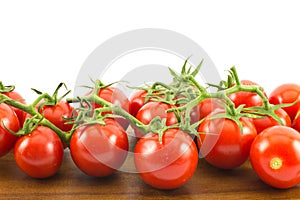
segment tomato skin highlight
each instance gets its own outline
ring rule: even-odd
[[[295,130],[289,127],[281,126],[274,126],[266,129],[257,136],[252,144],[250,154],[250,160],[252,167],[261,180],[273,187],[278,188],[284,189],[293,187],[300,183],[300,134]]]
[[[64,154],[63,150],[63,146],[61,141],[57,134],[49,128],[43,126],[39,126],[29,134],[21,137],[15,145],[14,150],[14,156],[16,163],[21,170],[26,174],[32,177],[41,179],[50,177],[54,175],[59,169],[62,163]]]
[[[72,129],[73,125],[74,124],[67,124],[68,120],[64,119],[65,118],[71,118],[74,111],[73,107],[67,102],[65,101],[59,101],[56,105],[52,106],[53,105],[48,105],[44,106],[40,109],[40,113],[47,119],[52,123],[63,131],[69,132]]]
[[[19,121],[16,114],[15,113],[11,108],[11,107],[3,103],[1,103],[0,106],[0,157],[4,156],[5,155],[11,150],[18,139],[18,137],[14,135],[13,135],[6,130],[5,127],[10,130],[14,132],[17,132],[19,129],[20,128]],[[3,125],[4,122],[5,128]]]
[[[295,102],[297,100],[299,101],[299,102],[298,102],[292,106],[288,107],[284,107],[283,109],[287,112],[291,119],[293,121],[300,107],[300,91],[300,85],[288,83],[287,84],[283,84],[277,87],[273,90],[269,96],[269,102],[276,105],[278,104],[291,103]]]
[[[90,125],[77,129],[73,134],[70,144],[70,152],[73,160],[77,167],[83,172],[88,175],[96,177],[100,177],[109,176],[122,166],[127,156],[128,152],[128,139],[126,133],[122,127],[118,123],[111,119],[105,119],[105,126],[98,124]]]
[[[168,190],[178,188],[187,182],[193,175],[197,167],[198,161],[198,154],[196,146],[191,137],[187,134],[177,129],[169,129],[162,135],[162,144],[159,143],[158,134],[148,133],[139,140],[135,148],[134,162],[137,170],[141,178],[148,184],[155,188],[159,189]]]
[[[172,108],[172,106],[168,104],[160,102],[149,102],[142,106],[141,108],[138,112],[136,116],[136,118],[144,124],[148,125],[151,121],[153,119],[158,116],[162,118],[166,118],[166,125],[169,126],[178,123],[176,116],[173,112],[167,112],[168,109]],[[135,127],[133,127],[135,134],[137,138],[141,138],[143,135],[143,133]]]
[[[236,168],[240,166],[248,159],[251,145],[253,141],[257,134],[255,127],[251,119],[247,118],[240,118],[243,128],[243,132],[242,134],[236,122],[226,118],[219,118],[210,120],[209,117],[199,126],[198,132],[205,134],[200,134],[200,138],[197,138],[197,143],[200,149],[200,152],[206,161],[210,164],[218,168],[223,169],[231,169]]]
[[[270,116],[266,116],[263,118],[253,118],[253,122],[256,128],[258,134],[263,131],[263,130],[272,126],[280,125],[277,121]],[[292,125],[291,120],[288,114],[281,108],[278,109],[274,111],[276,115],[280,118],[283,123],[284,127],[285,126],[291,127]]]

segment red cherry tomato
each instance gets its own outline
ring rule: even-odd
[[[150,97],[147,101],[146,103],[146,96],[148,92],[145,90],[140,90],[133,94],[133,95],[130,99],[130,110],[129,110],[131,115],[136,116],[137,112],[139,111],[141,107],[147,103],[152,101]]]
[[[23,97],[18,93],[14,91],[9,91],[11,92],[3,92],[2,94],[6,95],[8,97],[21,103],[26,104],[26,103]],[[26,118],[26,112],[25,112],[21,110],[11,106],[12,109],[16,114],[18,118],[20,126],[23,126],[23,124]]]
[[[263,105],[263,102],[261,98],[258,94],[250,92],[237,92],[227,96],[234,102],[235,106],[236,107],[237,107],[243,104],[245,105],[244,107],[260,106]],[[253,85],[258,86],[258,84],[254,82],[247,80],[241,80],[241,84],[244,85]],[[266,94],[265,95],[266,97]]]
[[[29,134],[20,138],[15,145],[14,150],[14,157],[17,164],[20,169],[25,173],[30,176],[34,178],[47,178],[53,176],[59,169],[62,163],[63,159],[63,146],[61,141],[57,134],[49,128],[43,126],[39,126]]]
[[[293,128],[299,132],[300,132],[300,109],[299,109],[292,123],[292,128]]]
[[[265,129],[272,126],[279,125],[280,125],[276,120],[269,116],[265,116],[264,118],[253,118],[253,122],[256,128],[258,134]],[[275,114],[280,118],[283,123],[284,127],[285,126],[291,127],[291,120],[289,116],[283,109],[279,108],[280,109],[275,110]]]
[[[243,128],[243,132],[242,134],[236,122],[226,118],[209,119],[210,114],[207,119],[202,123],[200,125],[198,131],[200,134],[200,140],[198,137],[198,145],[200,149],[200,152],[207,162],[216,167],[223,169],[232,169],[241,166],[248,158],[251,144],[256,136],[257,134],[255,127],[251,119],[247,118],[239,118]]]
[[[14,131],[12,132],[17,132],[19,129],[20,128],[19,121],[14,111],[7,105],[3,103],[1,103],[0,106],[0,157],[3,156],[9,152],[13,147],[18,138],[17,136],[13,135],[8,131],[9,130]],[[7,130],[6,129],[5,128],[9,129]]]
[[[211,113],[217,110],[224,110],[223,106],[220,104],[221,100],[220,99],[208,98],[206,99],[205,99],[199,103],[199,107],[200,119],[202,119],[209,115]]]
[[[161,145],[159,142],[158,134],[148,133],[140,139],[136,145],[134,153],[134,160],[136,168],[140,176],[145,182],[153,187],[160,189],[174,189],[179,187],[186,183],[193,175],[197,167],[198,161],[198,154],[196,146],[191,137],[187,134],[177,129],[169,129],[163,134]]]
[[[128,139],[126,133],[122,127],[118,123],[111,119],[105,119],[105,125],[103,126],[99,124],[89,125],[78,129],[73,133],[70,144],[70,150],[72,158],[77,167],[82,171],[88,175],[96,177],[102,177],[110,175],[120,168],[124,162],[127,156],[128,150]]]
[[[250,158],[251,164],[254,170],[259,177],[266,183],[273,187],[278,188],[289,188],[294,186],[300,183],[300,158],[299,154],[300,150],[300,134],[295,130],[289,127],[281,126],[273,126],[263,131],[257,136],[252,144],[250,154]]]
[[[56,126],[62,130],[67,132],[71,130],[73,126],[73,124],[68,124],[66,123],[70,121],[65,119],[70,118],[71,118],[74,113],[74,109],[73,108],[68,102],[64,101],[59,101],[56,105],[52,106],[53,105],[48,105],[44,106],[40,109],[40,113],[44,115],[43,116],[51,122]]]
[[[129,101],[125,94],[119,89],[114,87],[107,87],[99,90],[98,95],[101,98],[111,103],[120,107],[127,112],[129,112]],[[128,128],[129,124],[129,122],[124,118],[119,117],[115,119],[124,129],[125,130]],[[95,103],[95,104],[92,105],[96,108],[98,108],[103,107],[100,105]],[[110,112],[106,112],[102,114],[108,114],[112,112]],[[87,93],[90,94],[91,92]]]
[[[145,97],[147,93],[147,91],[143,90],[141,90],[135,93],[134,94],[130,99],[130,107],[129,105],[130,110],[130,114],[134,116],[136,116],[136,115],[140,108],[144,105],[146,100],[145,101]]]
[[[178,123],[176,116],[173,112],[167,112],[167,110],[171,108],[171,106],[165,103],[159,102],[148,102],[139,110],[136,116],[136,118],[146,125],[150,123],[152,119],[153,119],[157,116],[161,117],[162,118],[166,118],[166,124],[167,126],[176,124],[177,123]],[[135,134],[137,138],[141,138],[143,135],[144,134],[135,127],[134,128]]]
[[[279,104],[292,103],[296,101],[299,101],[299,102],[295,104],[292,106],[283,108],[288,114],[290,116],[291,120],[294,120],[299,108],[300,108],[300,86],[296,84],[282,84],[273,90],[269,96],[269,102],[276,105],[277,104]]]
[[[199,104],[195,106],[191,109],[190,116],[190,124],[193,124],[197,122],[201,119],[200,116],[200,111],[199,113],[200,106]]]

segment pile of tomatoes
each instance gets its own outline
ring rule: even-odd
[[[198,69],[192,72],[184,67],[181,74],[177,75],[171,70],[175,82],[168,85],[163,83],[156,83],[135,92],[131,97],[127,97],[120,89],[111,85],[104,85],[100,81],[95,83],[95,87],[84,96],[73,99],[57,98],[57,91],[51,96],[46,93],[38,92],[40,96],[30,104],[26,104],[25,100],[18,93],[14,91],[14,87],[0,85],[0,156],[3,156],[13,149],[17,166],[25,173],[34,178],[46,178],[55,174],[59,169],[63,160],[64,152],[67,148],[74,162],[78,168],[88,175],[96,177],[109,176],[121,167],[126,159],[129,149],[129,143],[127,131],[132,128],[137,139],[134,149],[134,163],[137,171],[142,179],[148,184],[159,189],[172,189],[180,187],[192,177],[197,168],[198,160],[202,158],[214,167],[222,169],[234,169],[242,165],[249,159],[256,174],[266,183],[276,188],[290,188],[300,183],[300,99],[300,86],[296,84],[285,84],[277,87],[268,95],[263,91],[262,87],[253,82],[245,80],[239,81],[237,76],[231,77],[228,81],[217,86],[219,92],[211,95],[193,79]]]

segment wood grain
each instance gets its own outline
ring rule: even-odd
[[[4,157],[0,158],[0,199],[216,199],[290,199],[300,199],[300,186],[287,190],[282,190],[274,189],[261,182],[252,170],[249,161],[238,169],[227,171],[219,170],[208,165],[205,161],[201,160],[194,176],[187,184],[178,189],[170,191],[162,191],[152,188],[144,183],[137,174],[132,173],[118,172],[111,176],[106,178],[95,178],[87,176],[77,169],[73,163],[68,151],[66,149],[64,162],[60,170],[55,176],[48,179],[40,180],[33,179],[22,173],[15,164],[12,152]]]

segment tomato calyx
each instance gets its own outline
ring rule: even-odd
[[[93,95],[93,94],[97,95],[101,89],[109,88],[111,86],[117,83],[119,83],[123,81],[118,81],[107,84],[105,84],[100,80],[99,79],[95,80],[91,79],[91,81],[93,84],[93,86],[80,86],[86,88],[91,89],[91,92],[88,94]],[[79,102],[75,99],[69,99],[71,98],[67,99],[67,102]],[[90,102],[92,102],[91,100]]]
[[[192,66],[187,68],[188,59],[186,59],[182,67],[180,74],[177,74],[172,68],[168,68],[170,73],[173,77],[173,81],[171,84],[167,84],[160,82],[156,82],[151,85],[146,85],[146,87],[135,87],[127,86],[133,89],[143,90],[147,92],[145,96],[145,103],[149,101],[150,99],[154,101],[165,103],[171,105],[176,105],[185,104],[199,96],[199,90],[190,84],[190,77],[194,77],[198,74],[203,63],[203,59],[196,68],[192,72]],[[201,90],[205,90],[203,87]]]
[[[186,59],[181,70],[181,72],[179,76],[175,71],[170,68],[169,69],[170,74],[173,76],[173,83],[170,85],[172,85],[176,88],[186,88],[186,86],[190,86],[190,77],[194,77],[198,74],[200,70],[204,60],[202,59],[200,63],[198,64],[194,70],[195,71],[190,71],[192,70],[192,66],[191,66],[188,68],[186,68],[186,67],[188,60],[189,59]]]
[[[35,115],[35,116],[28,118],[26,118],[25,123],[24,121],[23,127],[16,132],[13,131],[9,129],[3,124],[3,126],[7,131],[16,136],[24,136],[29,134],[39,126],[41,121],[43,120],[43,117],[39,119],[38,120],[38,115]]]
[[[149,126],[149,132],[156,133],[158,134],[159,138],[159,143],[162,144],[162,138],[165,131],[169,129],[169,127],[167,127],[166,122],[166,118],[161,119],[158,115],[157,117],[156,117],[150,122],[148,126]]]
[[[166,122],[167,120],[166,118],[162,118],[158,116],[154,118],[153,118],[148,125],[146,125],[148,129],[148,132],[150,132],[154,134],[158,134],[158,135],[159,144],[162,144],[162,141],[164,133],[171,129],[180,129],[183,131],[185,130],[190,132],[187,133],[191,133],[197,135],[198,135],[198,132],[197,132],[195,127],[193,126],[189,126],[189,128],[185,128],[185,127],[182,122],[178,123],[179,124],[170,125],[168,126]],[[194,129],[194,131],[193,131],[189,129]]]
[[[38,111],[39,111],[45,106],[54,106],[64,98],[72,91],[70,89],[69,91],[66,85],[66,84],[61,82],[57,87],[51,97],[48,93],[44,93],[36,89],[32,88],[31,89],[36,93],[39,95],[40,95],[34,103],[34,104],[38,105]],[[64,87],[67,91],[67,92],[63,94],[63,95],[59,97],[58,94],[59,90],[64,86]],[[43,100],[43,101],[41,104],[40,102]]]
[[[23,127],[17,134],[21,136],[26,135],[30,133],[38,127],[36,126],[39,126],[41,121],[45,118],[41,117],[39,120],[37,115],[34,116],[26,119]]]
[[[93,107],[90,102],[89,102],[85,99],[81,99],[78,97],[80,103],[80,107],[78,108],[77,109],[78,113],[76,118],[71,122],[71,123],[75,124],[74,129],[77,129],[81,127],[96,124],[105,125],[105,124],[104,120],[107,118],[112,118],[115,116],[112,114],[101,114],[104,113],[111,111],[111,108],[109,107],[103,107],[95,109],[93,109]]]

